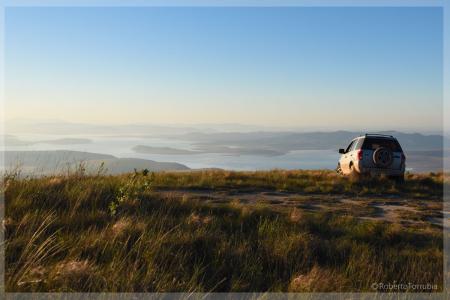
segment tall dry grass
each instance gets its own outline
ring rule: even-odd
[[[410,175],[402,187],[380,178],[379,186],[367,186],[349,181],[328,172],[312,171],[229,172],[210,171],[206,172],[132,174],[120,176],[85,176],[81,174],[56,177],[18,179],[13,176],[5,179],[5,254],[6,290],[12,292],[38,291],[43,292],[163,292],[282,291],[305,292],[332,291],[372,291],[371,284],[375,282],[394,282],[432,283],[442,290],[442,230],[431,226],[422,232],[389,224],[358,220],[350,216],[340,216],[322,212],[312,213],[299,210],[286,214],[259,207],[253,209],[236,204],[210,206],[189,197],[178,197],[157,193],[158,189],[177,188],[184,189],[195,188],[276,189],[320,193],[382,193],[396,188],[394,192],[419,197],[438,196],[442,175]]]

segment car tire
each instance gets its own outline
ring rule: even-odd
[[[343,175],[343,173],[340,165],[339,162],[336,168],[336,170],[337,174],[342,175]]]
[[[360,175],[355,169],[353,164],[350,164],[349,168],[350,170],[349,174],[350,178],[355,179],[353,180],[358,180],[360,179]]]
[[[372,158],[373,162],[377,167],[382,168],[387,168],[392,164],[393,160],[393,154],[391,150],[384,147],[379,147],[373,152],[373,156]]]

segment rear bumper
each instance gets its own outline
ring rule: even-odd
[[[373,168],[363,168],[365,167],[360,168],[360,174],[377,175],[398,176],[400,176],[404,175],[405,171],[403,167],[403,169],[391,169]]]
[[[401,176],[404,175],[405,171],[405,166],[400,169],[395,169],[375,168],[362,167],[360,162],[359,162],[355,164],[356,169],[360,174],[375,175],[397,176]]]

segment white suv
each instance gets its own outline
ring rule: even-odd
[[[398,179],[403,181],[405,169],[405,155],[397,139],[390,135],[370,134],[366,134],[352,140],[347,149],[339,149],[339,153],[342,154],[337,167],[337,172],[344,175],[352,175],[356,176],[365,174],[370,175],[384,175]]]

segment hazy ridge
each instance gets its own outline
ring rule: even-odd
[[[188,170],[189,168],[182,164],[171,162],[158,162],[151,160],[135,158],[118,158],[111,155],[85,152],[61,150],[53,151],[8,151],[0,152],[0,156],[4,155],[4,160],[3,167],[8,170],[17,169],[26,174],[34,174],[38,175],[58,173],[75,170],[81,166],[88,172],[92,173],[101,170],[108,174],[117,174],[131,172],[135,169],[147,169],[150,171],[167,171]]]

